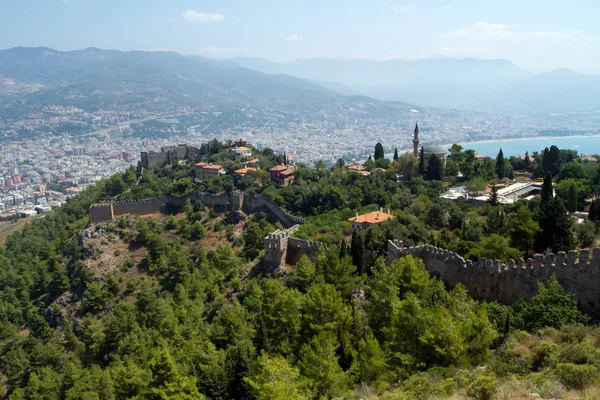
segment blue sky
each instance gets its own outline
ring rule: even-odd
[[[214,57],[252,56],[277,61],[289,61],[300,58],[337,57],[376,59],[402,58],[407,59],[446,56],[508,59],[525,68],[541,71],[564,67],[586,72],[600,72],[600,0],[563,1],[549,0],[422,0],[418,1],[294,0],[39,0],[0,0],[0,49],[21,46],[46,46],[61,50],[67,50],[95,47],[125,50],[171,50],[186,54],[198,54]]]

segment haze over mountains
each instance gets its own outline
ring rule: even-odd
[[[500,59],[487,60],[443,58],[410,61],[406,60],[373,61],[363,60],[317,59],[303,60],[282,64],[255,58],[237,58],[232,60],[239,65],[270,74],[285,74],[316,81],[336,82],[365,95],[384,100],[401,101],[426,106],[455,107],[496,112],[539,112],[546,113],[594,110],[600,107],[600,96],[596,96],[600,88],[600,75],[587,75],[568,70],[559,70],[537,74],[523,69],[509,61]]]

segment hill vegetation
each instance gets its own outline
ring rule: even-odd
[[[397,175],[407,171],[404,154],[394,163],[378,158],[377,163],[388,171],[378,171],[374,160],[366,163],[373,172],[368,177],[348,172],[342,162],[330,168],[297,166],[293,185],[281,189],[273,184],[264,170],[284,159],[268,149],[255,153],[263,169],[241,177],[231,174],[196,183],[192,166],[177,162],[154,171],[144,171],[139,185],[135,184],[141,170],[132,168],[80,193],[60,208],[9,237],[0,252],[0,395],[10,399],[107,399],[120,398],[151,399],[269,399],[358,398],[402,399],[465,398],[488,399],[527,398],[533,392],[544,398],[597,398],[600,381],[600,333],[578,309],[575,300],[553,279],[540,287],[537,296],[511,306],[473,301],[461,285],[451,289],[427,273],[421,261],[408,256],[387,265],[382,255],[384,242],[391,237],[415,244],[436,241],[472,256],[511,257],[549,246],[556,250],[568,244],[548,235],[545,213],[568,215],[561,196],[545,192],[540,201],[520,202],[511,207],[491,204],[478,210],[438,199],[443,182],[425,180],[412,170],[411,179],[399,184]],[[140,217],[128,216],[87,229],[89,204],[123,193],[123,200],[170,194],[181,198],[195,190],[218,192],[236,190],[262,193],[310,221],[297,234],[335,242],[352,240],[353,250],[365,247],[372,256],[364,263],[338,249],[320,253],[313,261],[304,257],[292,268],[261,270],[262,238],[278,226],[263,213],[235,221],[226,211],[188,203],[163,215]],[[576,157],[549,149],[526,169],[547,173],[546,184],[552,181],[552,167],[557,166],[556,181],[564,171],[577,171],[565,178],[585,181],[592,168]],[[397,218],[353,236],[344,221],[349,212],[389,206]],[[464,152],[456,147],[451,156],[464,177],[447,174],[446,180],[498,180],[494,161],[475,168],[470,176]],[[221,163],[230,173],[242,164],[228,153],[228,143],[202,147],[204,161]],[[595,223],[590,221],[592,241],[596,236]],[[574,238],[570,224],[564,232]]]

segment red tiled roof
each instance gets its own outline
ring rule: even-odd
[[[349,218],[348,221],[352,222],[361,223],[375,224],[380,223],[387,220],[396,218],[394,216],[380,211],[375,211],[370,213],[359,215],[358,218],[354,217]]]
[[[244,175],[250,171],[256,171],[256,169],[254,168],[250,168],[246,167],[234,171],[234,173],[238,174],[243,176]]]
[[[222,168],[222,165],[212,164],[208,164],[203,167],[206,169],[214,169],[218,170]]]
[[[273,167],[268,170],[270,172],[280,172],[286,170],[288,167],[284,165],[280,165]]]

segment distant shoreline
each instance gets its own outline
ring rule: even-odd
[[[479,144],[498,143],[518,141],[533,141],[538,140],[559,139],[582,138],[600,138],[600,134],[595,134],[591,135],[582,135],[560,136],[540,136],[528,138],[526,137],[506,138],[500,139],[491,139],[479,141],[465,142],[461,142],[457,143],[464,147],[471,144]],[[449,147],[456,143],[451,143],[449,144],[443,144],[439,146],[450,148]]]

